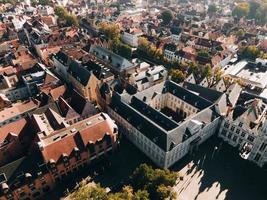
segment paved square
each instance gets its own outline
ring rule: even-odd
[[[226,144],[222,143],[216,139],[211,139],[200,147],[198,152],[194,155],[188,156],[180,163],[173,167],[173,170],[178,171],[182,175],[184,175],[184,180],[180,182],[175,188],[179,200],[266,200],[267,198],[266,182],[267,178],[267,172],[250,162],[240,158],[237,150]],[[190,170],[186,163],[191,162]]]

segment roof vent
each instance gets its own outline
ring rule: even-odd
[[[70,131],[71,133],[75,133],[76,132],[76,128],[72,128]]]
[[[40,141],[39,143],[38,141],[38,146],[41,152],[42,151],[44,150],[43,145],[44,144]]]
[[[89,121],[85,123],[87,124],[85,125],[89,126],[93,123],[90,121]]]

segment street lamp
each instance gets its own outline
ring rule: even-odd
[[[216,145],[213,150],[212,156],[212,160],[213,158],[215,153],[218,149],[218,147]]]

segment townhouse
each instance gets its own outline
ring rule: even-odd
[[[32,152],[9,163],[4,165],[0,165],[0,200],[6,200],[10,199],[19,200],[32,200],[41,198],[56,185],[73,173],[103,158],[110,156],[116,148],[118,139],[118,127],[110,117],[104,113],[100,113],[91,117],[71,125],[64,124],[59,121],[55,120],[57,115],[52,111],[48,109],[50,113],[43,116],[32,116],[35,118],[32,130],[40,130],[35,135],[30,149],[27,150]],[[14,147],[15,142],[7,139],[5,144],[1,143],[0,150],[1,154],[4,147],[8,146],[11,154],[19,153],[17,148],[11,150],[11,143]],[[23,126],[19,127],[13,127],[14,131],[13,135],[17,134],[23,131]],[[57,126],[57,130],[52,128],[56,126],[55,122],[60,122],[62,126]],[[21,125],[25,124],[23,120],[19,122],[13,122],[17,124],[21,122]],[[12,130],[7,127],[6,131]],[[10,133],[6,136],[9,137]]]

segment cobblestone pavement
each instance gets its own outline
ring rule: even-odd
[[[195,153],[195,155],[188,156],[181,162],[179,162],[171,169],[180,173],[183,177],[183,181],[180,181],[175,188],[178,195],[177,199],[182,200],[266,200],[267,198],[266,182],[267,178],[267,172],[248,161],[241,159],[238,154],[238,151],[228,145],[223,143],[220,140],[212,139],[200,146],[199,151]],[[190,168],[188,165],[190,162]]]

